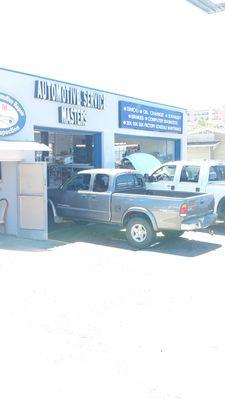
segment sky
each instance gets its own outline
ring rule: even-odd
[[[224,43],[225,33],[225,12],[209,15],[195,7],[185,0],[112,0],[87,0],[83,1],[71,0],[57,1],[39,0],[35,2],[24,0],[3,2],[1,6],[1,41],[0,66],[6,68],[52,78],[125,95],[186,108],[197,108],[215,106],[225,103],[225,47]]]

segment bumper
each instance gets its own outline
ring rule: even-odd
[[[202,229],[206,228],[212,225],[216,222],[217,217],[218,216],[214,213],[202,217],[189,219],[190,220],[184,221],[181,225],[181,230],[186,231]]]

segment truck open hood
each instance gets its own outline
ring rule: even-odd
[[[152,170],[156,169],[161,166],[161,162],[155,157],[149,154],[145,153],[133,153],[123,158],[123,161],[127,160],[133,164],[134,169],[139,171],[144,174],[149,174]]]

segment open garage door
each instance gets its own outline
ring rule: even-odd
[[[19,236],[26,238],[44,240],[48,239],[47,220],[47,184],[46,163],[20,163],[18,166],[18,213],[19,217],[18,220]]]

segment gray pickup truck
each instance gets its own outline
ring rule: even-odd
[[[171,191],[146,190],[144,177],[136,171],[117,169],[93,169],[79,172],[57,189],[49,189],[48,194],[48,206],[49,218],[53,218],[54,222],[59,222],[63,219],[74,220],[81,220],[94,221],[104,223],[116,224],[125,228],[128,241],[135,247],[140,249],[148,246],[153,243],[157,232],[162,232],[165,236],[176,237],[180,236],[185,230],[195,230],[209,227],[216,221],[216,214],[214,214],[214,199],[213,195]]]

